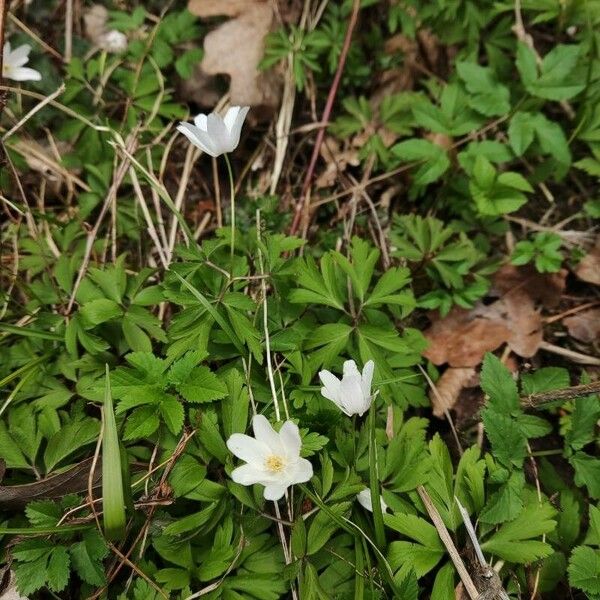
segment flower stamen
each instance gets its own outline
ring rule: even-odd
[[[276,455],[272,455],[266,458],[265,464],[268,471],[276,473],[280,472],[284,469],[285,465],[285,460],[281,457]]]

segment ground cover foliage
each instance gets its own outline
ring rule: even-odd
[[[4,564],[0,598],[236,599],[485,598],[600,598],[600,489],[598,365],[600,259],[596,220],[600,213],[600,2],[596,0],[477,1],[471,0],[282,2],[206,0],[101,4],[47,1],[9,3],[3,25],[12,49],[31,44],[28,65],[5,66],[1,88],[0,243],[0,547]],[[176,127],[201,112],[225,114],[228,105],[250,106],[238,146],[223,159],[200,152]]]

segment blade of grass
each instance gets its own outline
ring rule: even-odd
[[[175,271],[173,272],[178,278],[206,309],[209,313],[231,340],[234,345],[243,357],[245,355],[245,351],[243,347],[240,343],[232,328],[218,312],[212,304],[194,287],[185,279]]]
[[[64,525],[53,527],[0,527],[0,535],[49,535],[59,533],[68,533],[78,531],[82,531],[94,528],[96,526],[92,523],[87,524]]]
[[[20,327],[4,323],[0,323],[0,331],[4,331],[10,334],[19,335],[27,337],[51,340],[56,341],[64,341],[64,335],[59,334],[36,329],[29,327]]]
[[[374,524],[375,538],[377,545],[383,553],[386,547],[385,531],[380,499],[380,490],[378,473],[377,454],[375,431],[375,404],[374,402],[369,411],[368,419],[369,439],[369,481]]]
[[[124,537],[126,520],[122,470],[119,441],[113,407],[108,365],[106,365],[106,376],[104,405],[102,411],[104,436],[102,442],[102,487],[104,532],[106,537],[111,540],[118,540]]]

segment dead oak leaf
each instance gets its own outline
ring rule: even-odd
[[[231,18],[208,33],[204,40],[204,56],[201,64],[204,72],[209,75],[227,74],[230,78],[230,100],[232,105],[242,105],[276,107],[279,99],[279,87],[277,78],[273,72],[262,72],[257,68],[264,54],[264,41],[272,26],[274,17],[273,4],[270,0],[190,0],[188,8],[191,13],[203,18],[225,15]]]
[[[570,336],[584,343],[593,343],[600,339],[600,309],[597,308],[589,310],[583,311],[564,319],[562,323],[566,326]]]
[[[596,285],[600,285],[600,237],[598,237],[594,246],[580,261],[574,271],[576,276],[583,281]]]
[[[531,297],[524,290],[516,290],[489,305],[478,303],[471,311],[455,307],[444,319],[434,320],[431,327],[424,333],[430,344],[423,355],[437,365],[447,363],[452,367],[475,367],[481,362],[486,352],[491,352],[505,343],[519,356],[530,357],[536,353],[543,339],[542,320]]]
[[[435,384],[435,388],[430,391],[429,395],[431,402],[434,416],[440,418],[444,416],[446,411],[451,410],[455,405],[463,388],[477,386],[478,380],[475,368],[453,368],[451,367],[446,370]]]

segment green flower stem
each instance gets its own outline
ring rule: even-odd
[[[231,241],[230,239],[231,247],[230,253],[231,261],[230,273],[233,278],[234,262],[235,238],[235,185],[232,168],[227,152],[223,155],[227,167],[230,187],[231,222]]]
[[[368,416],[369,444],[369,469],[370,487],[375,535],[375,540],[380,551],[384,552],[386,545],[385,533],[383,517],[380,500],[380,490],[378,472],[377,452],[375,430],[375,421],[376,413],[374,400],[370,408]]]

